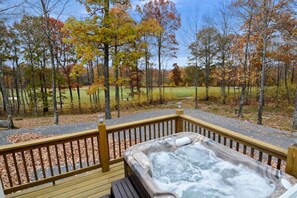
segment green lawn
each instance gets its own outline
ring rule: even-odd
[[[174,99],[182,99],[186,97],[194,97],[195,93],[195,88],[193,87],[168,87],[166,88],[165,89],[165,95],[167,98]],[[80,89],[81,99],[81,103],[84,104],[89,104],[89,95],[87,95],[87,88],[82,88]],[[216,96],[220,94],[220,88],[218,87],[210,87],[209,90],[209,95],[216,95]],[[63,94],[66,98],[63,101],[64,104],[70,104],[70,99],[69,90],[65,89]],[[198,97],[202,98],[203,97],[205,96],[205,87],[199,87],[198,90]],[[125,99],[128,98],[131,100],[131,97],[127,96],[130,91],[130,89],[124,87],[123,92],[123,96]],[[114,87],[110,87],[110,92],[111,100],[113,101],[115,97],[115,91]],[[73,92],[74,104],[76,104],[78,100],[76,88],[71,91]],[[100,101],[103,102],[104,100],[104,90],[100,90]],[[154,88],[154,96],[157,97],[159,92],[158,93],[158,88]],[[142,90],[145,94],[145,90],[143,87]]]

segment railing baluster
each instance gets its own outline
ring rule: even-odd
[[[141,127],[138,128],[138,132],[140,139],[139,137],[141,143],[142,142],[143,142],[142,138],[142,134]]]
[[[152,140],[152,135],[151,124],[149,124],[149,140]]]
[[[154,130],[154,139],[158,138],[156,136],[156,124],[154,122],[153,126]]]
[[[261,151],[259,151],[259,159],[257,159],[261,162],[262,162],[263,154],[263,152]]]
[[[95,154],[94,141],[94,137],[91,137],[92,148],[92,152],[93,164],[93,165],[97,164],[95,162]],[[110,159],[110,155],[108,155],[109,157]]]
[[[169,125],[170,121],[166,121],[166,131],[167,135],[170,135]]]
[[[138,138],[137,137],[136,128],[132,129],[134,130],[134,140],[135,144],[137,144],[137,140]]]
[[[80,144],[80,140],[77,140],[78,153],[79,161],[79,167],[82,168],[82,164],[81,151]],[[63,148],[65,148],[64,144],[63,143]],[[66,168],[67,172],[68,172],[68,171]]]
[[[113,148],[113,155],[114,159],[116,159],[116,155],[115,144],[115,136],[113,131],[112,133],[112,140],[113,144],[112,142]],[[99,139],[98,142],[99,144]]]
[[[127,148],[126,141],[126,130],[123,130],[124,140],[124,150],[128,149]]]
[[[246,154],[247,148],[247,146],[245,145],[243,145],[243,154]]]
[[[146,139],[147,137],[146,136],[147,132],[146,127],[148,126],[144,126],[143,128],[144,132],[143,130],[144,134],[144,140],[146,143]]]
[[[28,184],[30,181],[29,176],[27,168],[27,164],[26,163],[24,151],[21,152],[24,168],[25,172],[25,174],[27,182]]]
[[[160,139],[161,135],[160,131],[161,131],[160,127],[160,123],[158,123],[158,136]]]
[[[64,159],[66,170],[66,172],[69,172],[67,158],[65,146],[65,143],[61,144],[63,145],[63,149]],[[79,155],[80,155],[79,141],[78,141]],[[80,163],[81,161],[81,157],[79,157],[80,159]]]
[[[206,136],[206,130],[207,129],[203,128],[203,136],[207,137]]]
[[[221,143],[221,135],[218,135],[218,143]]]
[[[208,135],[207,137],[210,139],[210,131],[208,130],[207,129]]]
[[[99,136],[99,135],[96,136],[97,140],[97,147],[99,156],[98,154],[97,158],[98,156],[98,161],[101,165],[100,157],[101,153],[100,152],[100,147],[99,143],[100,145],[99,141],[100,143]],[[108,154],[110,157],[110,149],[108,146]]]
[[[251,157],[254,158],[254,148],[251,148]]]
[[[46,149],[48,156],[49,165],[50,167],[49,166],[51,175],[52,177],[54,175],[53,170],[51,159],[50,150],[48,145],[46,148]]]
[[[117,134],[118,144],[118,153],[119,157],[123,156],[121,154],[122,151],[121,150],[121,144],[120,133],[118,130]]]
[[[229,144],[230,144],[229,146],[232,150],[233,146],[233,140],[230,139]]]
[[[236,151],[239,151],[239,146],[240,146],[238,141],[237,143],[236,141]]]
[[[72,161],[72,165],[73,165],[72,169],[75,170],[76,170],[75,162],[74,158],[73,147],[73,143],[71,140],[70,145],[70,146]]]
[[[225,136],[224,138],[224,143],[225,147],[227,143],[227,138]]]
[[[271,166],[272,157],[273,156],[269,155],[268,156],[267,164],[270,166]]]
[[[34,156],[31,148],[30,150],[30,154],[32,162],[33,167],[33,171],[35,178],[36,182],[38,179],[36,168],[34,157]]]
[[[129,129],[129,145],[131,148],[132,144],[132,138],[131,129]]]
[[[61,169],[59,156],[58,152],[58,148],[56,144],[55,146],[55,149],[57,162],[59,174],[61,174]]]
[[[43,158],[40,146],[38,149],[40,160],[42,170],[43,178],[46,178],[46,175],[44,167]]]
[[[88,138],[85,138],[84,140],[85,150],[86,158],[87,168],[89,166],[89,162],[88,149],[87,140],[86,139]]]
[[[15,157],[15,152],[13,152],[12,155],[13,155],[13,159],[16,172],[18,183],[20,186],[21,184],[21,182],[19,170],[17,163],[16,156]]]
[[[198,132],[199,134],[203,133],[201,131],[201,127],[198,127],[199,131]]]
[[[277,169],[279,169],[280,171],[281,167],[281,159],[278,158],[277,161]]]
[[[213,141],[216,141],[216,134],[214,133],[212,133],[213,139]]]
[[[6,173],[7,171],[7,176],[9,180],[9,183],[10,187],[13,187],[13,184],[11,179],[10,170],[7,162],[7,158],[5,154],[3,156],[5,165]]]

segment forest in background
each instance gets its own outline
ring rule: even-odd
[[[181,17],[173,2],[164,0],[149,1],[142,6],[137,6],[137,17],[132,18],[129,2],[108,0],[100,1],[81,1],[90,15],[86,18],[79,20],[72,17],[64,21],[52,16],[53,11],[65,6],[72,1],[56,0],[41,0],[34,3],[36,13],[23,15],[21,19],[11,23],[7,22],[10,12],[29,3],[21,1],[13,7],[0,8],[0,78],[2,101],[1,114],[9,119],[9,126],[13,129],[13,116],[40,116],[50,114],[54,114],[54,124],[58,124],[58,115],[62,112],[65,101],[70,101],[68,109],[77,109],[82,112],[87,108],[91,108],[95,111],[104,111],[107,119],[111,119],[111,111],[116,110],[119,117],[123,104],[129,101],[138,101],[139,105],[162,104],[170,100],[179,99],[168,95],[167,87],[193,86],[194,107],[199,109],[199,102],[212,100],[219,104],[237,104],[236,113],[238,117],[244,115],[244,106],[257,103],[257,123],[262,124],[264,106],[270,103],[281,109],[283,105],[291,107],[293,128],[297,129],[297,107],[296,24],[296,0],[234,0],[229,4],[222,4],[217,8],[215,18],[206,16],[199,19],[193,15],[184,31],[185,39],[179,42],[189,48],[190,52],[187,65],[166,66],[166,60],[177,57],[178,43],[176,33],[181,26]],[[210,94],[209,87],[220,87],[219,93],[214,95]],[[80,99],[84,93],[88,95],[88,105]],[[197,96],[203,91],[203,98]],[[234,94],[236,89],[239,94]]]

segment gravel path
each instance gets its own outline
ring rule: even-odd
[[[185,114],[195,117],[208,122],[231,130],[269,143],[286,149],[292,144],[297,143],[297,133],[293,133],[272,128],[261,126],[246,122],[209,113],[198,110],[185,110]],[[52,126],[43,126],[31,129],[4,130],[0,132],[0,145],[10,144],[7,140],[7,136],[12,134],[30,132],[41,134],[64,134],[87,130],[97,128],[97,123],[91,122],[87,122],[83,123],[79,123],[63,125]],[[139,120],[147,118],[151,118],[175,113],[174,109],[166,110],[154,110],[136,114],[113,119],[109,120],[105,120],[107,125],[113,125],[128,122]]]

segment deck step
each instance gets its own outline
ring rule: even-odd
[[[140,197],[133,186],[128,178],[124,178],[111,183],[111,198],[140,198]]]

